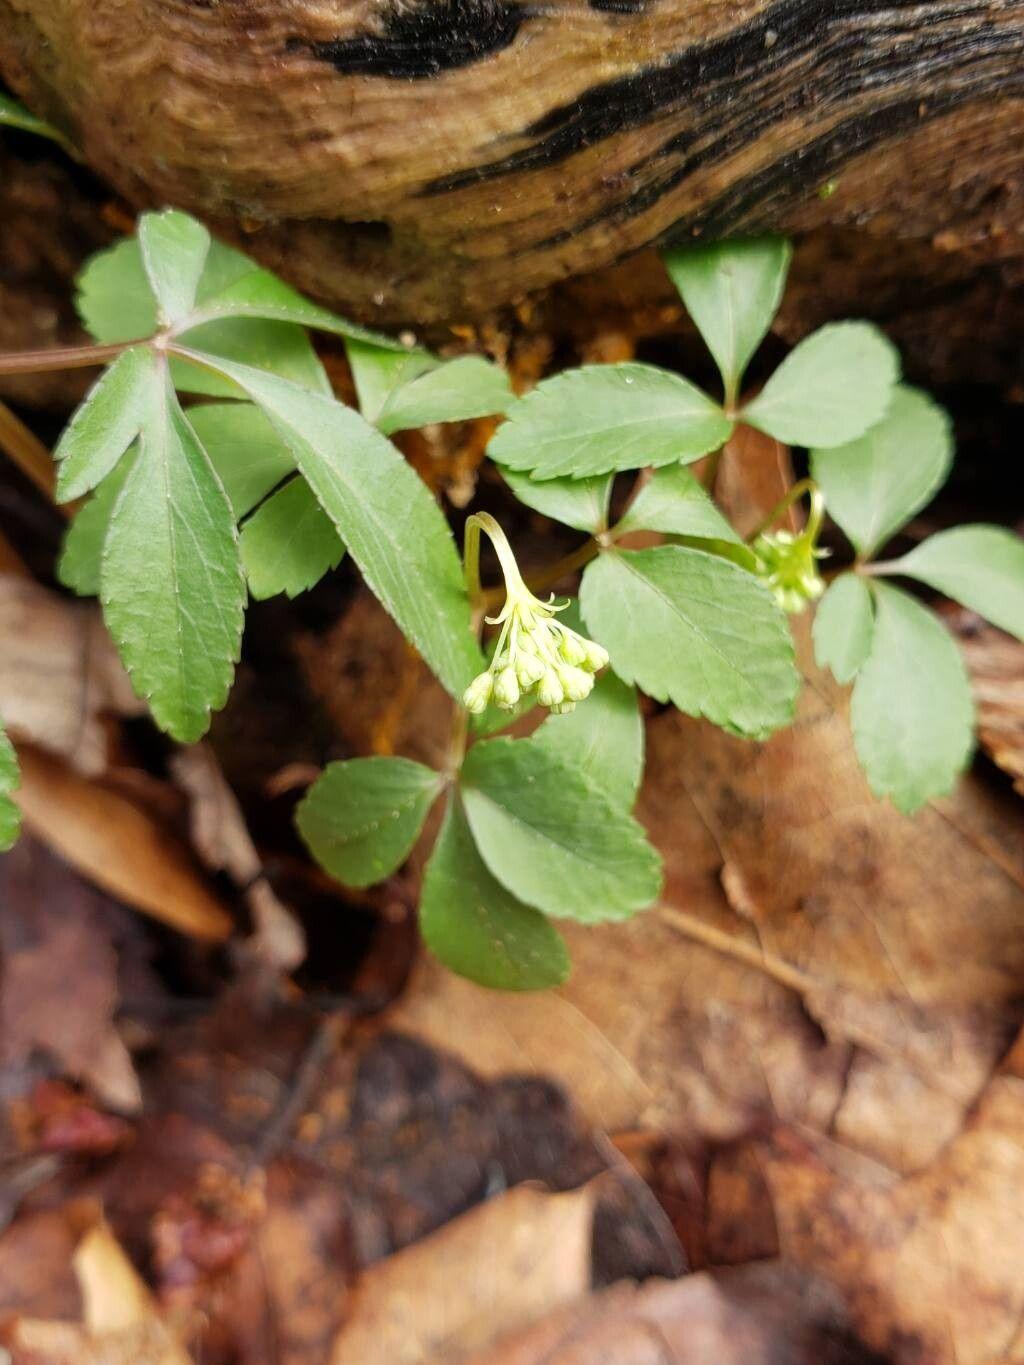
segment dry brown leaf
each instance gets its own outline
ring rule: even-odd
[[[83,1325],[24,1318],[16,1322],[11,1337],[15,1358],[43,1365],[191,1365],[191,1359],[172,1330],[159,1314],[149,1291],[106,1224],[100,1222],[84,1234],[71,1258],[83,1301]]]
[[[27,1059],[36,1048],[51,1054],[66,1074],[89,1085],[105,1105],[131,1113],[141,1107],[141,1094],[129,1054],[112,1022],[118,1002],[116,957],[103,898],[72,875],[30,840],[25,839],[0,863],[0,894],[5,912],[0,919],[0,946],[3,950],[2,991],[0,995],[0,1057],[6,1065]]]
[[[951,614],[948,619],[957,635],[969,670],[978,717],[979,743],[998,766],[1010,775],[1018,792],[1024,795],[1024,643],[987,624],[972,613],[960,611]]]
[[[95,776],[106,769],[107,740],[102,715],[135,716],[145,713],[146,706],[133,691],[95,604],[71,601],[22,576],[0,575],[0,711],[13,735],[61,756],[80,773]]]
[[[80,1297],[70,1271],[71,1258],[77,1240],[71,1221],[61,1209],[46,1209],[21,1216],[0,1235],[0,1321],[7,1321],[15,1314],[49,1319],[58,1318],[71,1320],[79,1315]]]
[[[675,1282],[651,1281],[644,1285],[622,1284],[563,1308],[540,1323],[498,1343],[494,1348],[473,1357],[465,1365],[869,1365],[869,1356],[851,1339],[838,1298],[828,1287],[784,1264],[768,1263],[716,1278],[700,1273]]]
[[[901,1365],[924,1361],[932,1365],[982,1365],[1020,1348],[1024,1301],[1021,1255],[1024,1238],[1024,1077],[1005,1070],[992,1081],[964,1128],[925,1170],[894,1184],[836,1164],[828,1147],[818,1150],[785,1133],[759,1150],[762,1167],[772,1191],[784,1253],[828,1276],[845,1292],[854,1318],[864,1338]]]
[[[587,1186],[569,1194],[550,1195],[524,1186],[484,1203],[431,1236],[365,1272],[353,1291],[349,1320],[336,1338],[330,1359],[333,1365],[456,1365],[506,1331],[536,1320],[587,1291],[589,1284],[594,1188]]]
[[[77,773],[42,752],[20,744],[21,786],[15,794],[27,827],[96,884],[125,903],[146,912],[179,931],[210,942],[224,942],[233,931],[233,921],[196,870],[190,852],[144,810],[119,793]]]
[[[212,870],[224,870],[243,891],[255,928],[249,948],[264,964],[281,971],[290,971],[300,964],[305,955],[305,940],[300,924],[278,898],[267,881],[239,805],[209,745],[201,743],[179,749],[169,762],[173,776],[190,797],[190,827],[193,846],[203,863]]]

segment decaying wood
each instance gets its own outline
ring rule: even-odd
[[[252,250],[307,289],[381,323],[452,318],[485,311],[524,292],[612,263],[650,244],[768,225],[799,231],[826,223],[855,226],[877,237],[901,236],[979,247],[990,260],[1019,258],[1024,248],[1024,0],[734,0],[549,0],[544,6],[503,0],[0,0],[0,73],[35,109],[67,129],[92,164],[135,204],[176,203],[247,239]]]

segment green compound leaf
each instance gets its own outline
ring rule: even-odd
[[[564,476],[581,477],[680,461],[688,464],[722,445],[732,431],[732,423],[708,396],[683,378],[647,364],[628,363],[612,365],[589,365],[543,380],[531,393],[513,403],[488,449],[492,459],[515,470],[531,470],[535,481]]]
[[[133,347],[120,355],[93,386],[65,429],[54,451],[54,458],[58,463],[57,500],[66,502],[82,496],[100,483],[112,470],[139,432],[145,411],[151,400],[156,370],[154,354],[146,347]]]
[[[380,348],[404,352],[406,348],[394,339],[346,320],[312,303],[273,274],[250,263],[250,269],[218,292],[202,297],[200,311],[204,318],[225,317],[246,317],[280,321],[327,332],[366,342]]]
[[[440,360],[428,351],[419,348],[397,351],[390,347],[386,349],[347,337],[344,347],[352,372],[361,413],[367,421],[375,424],[389,395],[396,389],[438,366]]]
[[[686,546],[662,546],[647,550],[604,553],[585,570],[580,597],[582,613],[591,633],[610,653],[615,672],[659,701],[671,700],[680,710],[705,718],[745,736],[761,738],[792,720],[798,687],[792,640],[786,619],[767,588],[758,579],[727,559]]]
[[[784,238],[771,236],[729,241],[668,252],[664,256],[665,266],[689,313],[717,363],[727,395],[736,395],[744,370],[771,324],[780,303],[792,254],[791,244]]]
[[[1002,629],[1024,641],[1024,539],[1004,528],[981,524],[957,527],[934,535],[893,564],[893,570],[918,579],[981,615]]]
[[[742,420],[783,442],[804,447],[834,447],[853,441],[880,420],[888,409],[899,374],[899,354],[880,330],[867,322],[843,322],[826,325],[799,343],[774,373],[758,396],[741,412]]]
[[[869,556],[933,498],[947,477],[953,456],[953,434],[947,413],[922,392],[900,385],[884,418],[860,439],[833,449],[812,451],[811,472],[825,495],[827,510],[862,556]]]
[[[491,873],[515,896],[547,914],[592,923],[626,918],[656,899],[661,885],[661,861],[638,823],[617,803],[612,803],[600,788],[531,742],[501,738],[477,744],[470,751],[462,769],[462,792],[466,813],[476,844]]]
[[[447,361],[392,390],[386,399],[374,423],[385,434],[435,423],[460,421],[505,412],[514,400],[507,374],[499,367],[478,356],[466,356]]]
[[[644,751],[644,732],[636,691],[607,669],[597,680],[592,694],[571,713],[548,716],[527,741],[564,765],[575,770],[593,785],[601,789],[612,803],[631,811],[635,802],[642,774]]]
[[[973,744],[973,709],[967,673],[955,642],[933,613],[898,589],[875,583],[876,621],[870,654],[860,670],[853,691],[851,715],[856,750],[873,792],[880,798],[888,796],[899,810],[907,814],[949,791],[971,756]]]
[[[707,492],[690,470],[680,466],[669,466],[656,471],[643,487],[616,528],[617,532],[644,530],[743,544],[741,539],[718,509]]]
[[[210,235],[204,226],[188,215],[175,210],[143,214],[138,222],[138,240],[146,275],[156,301],[159,321],[165,326],[181,321],[193,310],[211,242]]]
[[[0,852],[8,850],[17,839],[20,827],[20,812],[10,795],[18,788],[20,779],[17,759],[13,746],[0,722]]]
[[[240,533],[240,552],[252,597],[261,600],[283,593],[292,598],[311,588],[330,570],[336,568],[344,554],[344,547],[332,522],[320,506],[306,481],[297,475],[264,502],[245,524]]]
[[[370,587],[448,690],[458,698],[484,664],[473,633],[461,567],[448,523],[425,486],[392,444],[352,409],[269,374],[217,358],[201,358],[237,383],[264,411],[291,450],[297,464]]]
[[[105,344],[151,337],[158,329],[157,303],[145,269],[139,237],[131,237],[92,257],[79,276],[76,303],[84,325],[96,341]],[[304,329],[293,324],[250,318],[226,318],[196,326],[187,332],[189,343],[206,351],[268,369],[316,391],[330,393],[329,381]],[[254,263],[242,254],[215,241],[211,243],[195,296],[198,305],[256,269]],[[177,389],[219,397],[238,397],[238,387],[218,376],[174,358],[171,369]]]
[[[568,977],[571,963],[561,936],[544,915],[515,898],[491,874],[477,849],[457,795],[450,798],[442,829],[425,871],[420,904],[421,932],[427,946],[449,969],[485,987],[509,991],[542,990],[558,985]]]
[[[561,478],[535,482],[525,473],[503,468],[502,474],[517,499],[539,513],[581,531],[595,533],[607,528],[608,510],[614,475],[608,474],[588,479]]]
[[[105,539],[101,573],[101,594],[106,621],[137,692],[149,700],[157,724],[183,743],[197,740],[208,728],[210,711],[225,703],[239,654],[245,596],[232,511],[224,490],[176,399],[167,376],[154,377],[151,409],[144,419],[141,446],[115,504]]]
[[[102,555],[111,516],[126,478],[137,454],[137,449],[132,447],[76,514],[65,533],[62,551],[56,567],[57,578],[62,584],[81,596],[97,596],[100,592]]]
[[[273,489],[295,470],[294,456],[265,414],[254,404],[247,402],[198,404],[187,409],[187,417],[222,482],[236,517],[240,518],[250,511]]]
[[[873,634],[873,608],[870,590],[862,578],[854,574],[843,574],[831,584],[817,606],[813,626],[815,657],[819,667],[830,669],[837,681],[844,685],[853,680],[869,652]]]
[[[330,763],[298,806],[295,819],[299,832],[317,861],[342,884],[355,887],[368,886],[393,874],[412,850],[431,806],[441,787],[441,777],[428,767],[404,758],[375,757]]]

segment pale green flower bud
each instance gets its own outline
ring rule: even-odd
[[[609,664],[609,654],[602,646],[595,642],[587,640],[586,645],[586,658],[583,666],[593,673],[597,673]]]
[[[583,701],[592,691],[594,684],[594,677],[582,669],[570,665],[566,665],[559,668],[558,673],[559,679],[562,684],[566,699],[575,702]]]
[[[516,676],[523,690],[527,691],[535,685],[541,678],[544,672],[544,665],[536,655],[528,654],[520,654],[515,665]]]
[[[491,698],[493,686],[493,678],[491,672],[487,671],[478,675],[466,689],[463,696],[463,704],[471,714],[480,714],[485,710]]]
[[[508,710],[514,708],[520,699],[521,692],[515,669],[510,666],[505,666],[496,676],[493,688],[493,697],[495,702],[500,708]]]
[[[584,663],[587,657],[587,650],[585,642],[577,636],[566,632],[562,636],[559,647],[559,651],[563,659],[570,665],[580,665]]]
[[[565,696],[563,687],[554,669],[546,668],[537,688],[537,700],[543,707],[554,707],[564,702]]]
[[[794,614],[800,612],[824,592],[824,583],[818,571],[817,560],[826,553],[816,549],[813,538],[807,531],[797,536],[784,530],[758,536],[751,547],[757,559],[756,573],[765,581],[784,611]]]
[[[576,709],[576,703],[571,701],[556,704],[550,707],[551,714],[557,715],[570,713]]]

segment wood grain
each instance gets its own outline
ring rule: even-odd
[[[925,239],[952,230],[996,260],[1024,256],[1024,0],[525,0],[0,0],[0,73],[35,109],[65,127],[93,165],[137,205],[171,202],[198,212],[303,286],[351,312],[381,323],[442,321],[485,312],[526,292],[621,259],[651,244],[766,226],[856,225],[863,232]]]

